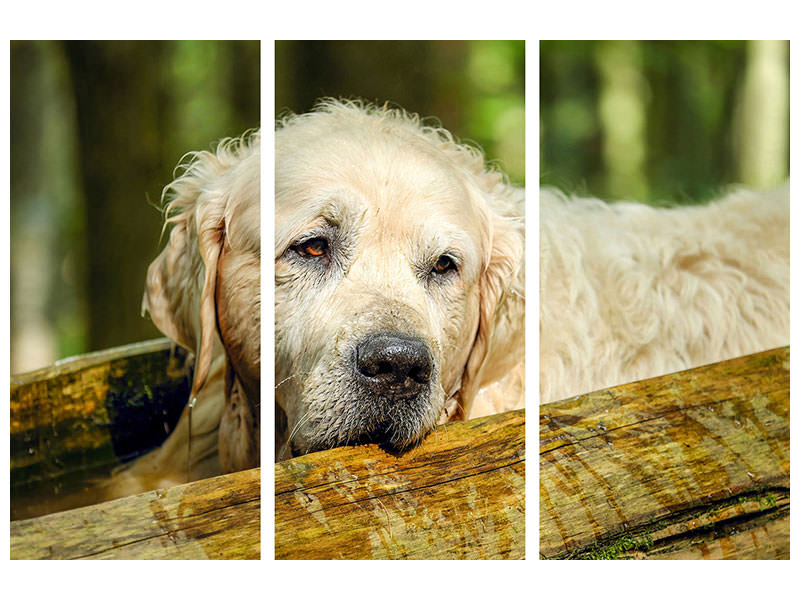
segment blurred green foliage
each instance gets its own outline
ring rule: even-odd
[[[788,176],[788,42],[702,41],[541,41],[540,46],[540,184],[556,186],[572,193],[589,194],[609,199],[633,199],[655,203],[683,203],[708,200],[729,184],[742,183],[755,187],[772,187]]]
[[[260,125],[260,43],[256,41],[15,41],[10,44],[11,238],[11,351],[12,373],[47,365],[57,358],[161,336],[152,323],[141,317],[140,308],[146,268],[159,251],[162,217],[153,205],[159,203],[162,188],[173,179],[175,166],[187,151],[211,149],[215,141]]]
[[[276,117],[286,110],[297,113],[309,111],[320,97],[362,98],[380,104],[387,101],[425,117],[434,117],[460,139],[475,143],[517,183],[524,184],[524,97],[525,43],[521,41],[278,41],[275,48],[276,66]]]

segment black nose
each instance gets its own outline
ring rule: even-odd
[[[369,336],[360,342],[356,348],[355,357],[356,372],[363,385],[367,386],[374,393],[400,399],[415,396],[426,388],[431,377],[432,359],[427,344],[418,338],[402,336],[395,334],[380,333]]]

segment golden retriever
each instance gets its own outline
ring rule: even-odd
[[[351,101],[323,100],[311,113],[285,116],[276,130],[275,344],[276,408],[276,455],[278,459],[345,444],[374,441],[394,450],[415,444],[439,422],[523,407],[524,321],[524,194],[486,162],[480,150],[457,142],[450,133],[402,110]]]

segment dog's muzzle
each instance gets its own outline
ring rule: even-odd
[[[345,403],[340,427],[335,445],[324,439],[311,444],[316,447],[328,447],[350,442],[361,443],[377,443],[392,449],[402,449],[417,441],[424,432],[429,418],[431,393],[437,376],[434,358],[429,344],[419,337],[399,333],[382,331],[369,334],[357,342],[350,356],[350,400]]]

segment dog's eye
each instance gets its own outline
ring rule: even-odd
[[[329,253],[329,246],[328,241],[324,238],[319,237],[315,238],[312,238],[296,244],[291,247],[300,255],[307,258],[316,258],[327,257]]]
[[[444,274],[452,270],[458,270],[454,261],[451,257],[446,255],[441,255],[433,267],[432,273],[437,274]]]

